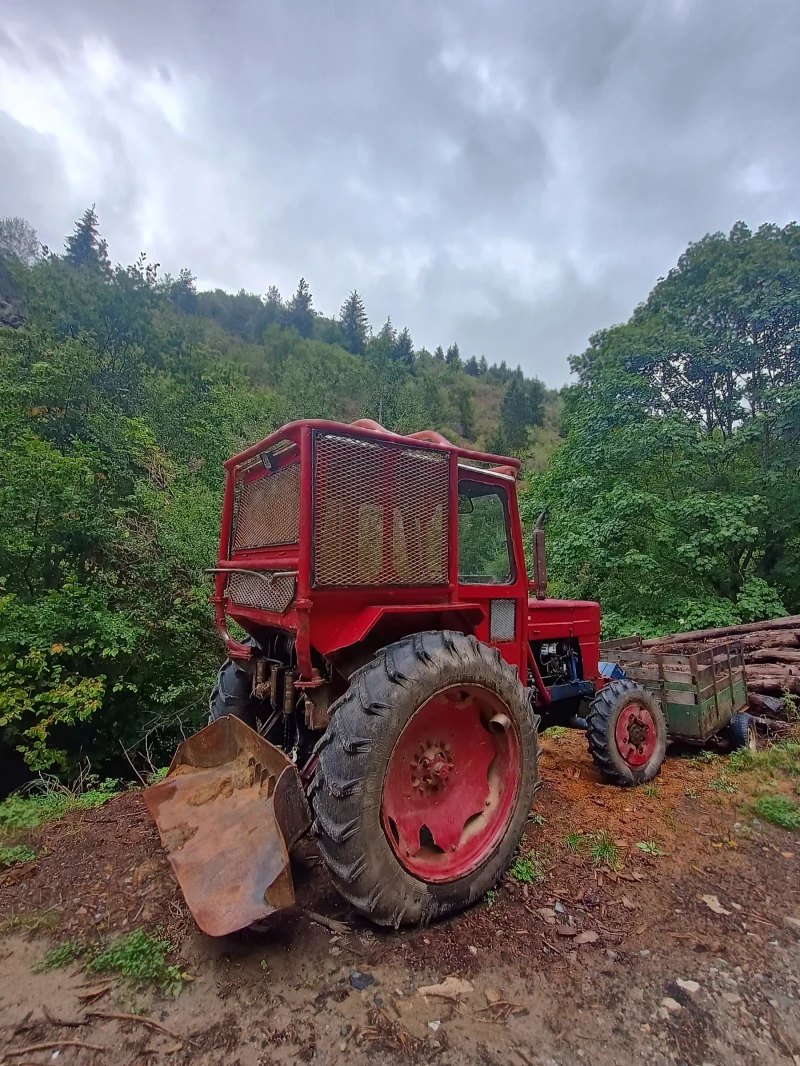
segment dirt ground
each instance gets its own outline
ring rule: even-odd
[[[351,912],[331,888],[311,841],[305,843],[294,865],[300,907],[262,929],[215,941],[195,931],[138,793],[125,794],[96,811],[75,814],[30,835],[46,857],[7,872],[0,882],[0,1063],[147,1064],[261,1066],[299,1061],[327,1066],[373,1062],[562,1066],[622,1064],[717,1066],[800,1063],[800,838],[754,820],[747,812],[746,780],[737,774],[738,793],[720,789],[722,763],[670,755],[656,789],[625,791],[601,784],[578,733],[543,742],[542,779],[524,844],[545,880],[525,886],[509,876],[492,899],[439,926],[393,933],[377,930]],[[67,939],[97,941],[140,926],[160,930],[173,941],[185,982],[179,998],[87,974],[79,964],[47,973],[35,970],[49,946]],[[574,854],[565,841],[570,833],[605,830],[620,850],[622,869],[595,866],[585,845]],[[452,976],[466,982],[452,999],[418,991]],[[338,934],[308,918],[308,910],[348,923]],[[89,1017],[90,1011],[135,1014],[137,1021]],[[89,1046],[23,1050],[56,1041],[76,1041]],[[87,1007],[86,993],[110,984],[107,991]]]

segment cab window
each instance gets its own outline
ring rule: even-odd
[[[514,579],[510,548],[507,493],[500,487],[482,482],[460,478],[459,485],[458,524],[459,578],[463,584],[510,584]]]

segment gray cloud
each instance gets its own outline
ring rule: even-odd
[[[396,324],[408,324],[418,345],[458,340],[463,351],[515,363],[557,385],[566,380],[568,353],[581,350],[592,331],[627,317],[689,241],[738,220],[787,222],[799,215],[800,118],[794,69],[800,43],[800,7],[782,0],[564,0],[555,5],[518,0],[446,0],[439,4],[354,0],[323,3],[187,0],[70,0],[6,0],[0,43],[0,213],[26,215],[55,247],[87,204],[95,201],[114,257],[126,262],[144,248],[168,270],[190,265],[202,283],[263,292],[273,282],[288,294],[302,273],[310,280],[318,308],[333,314],[351,287],[360,289],[376,327],[390,313]]]

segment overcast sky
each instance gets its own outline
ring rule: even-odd
[[[333,315],[351,288],[360,290],[375,328],[390,314],[396,326],[408,325],[417,346],[458,341],[463,353],[505,359],[557,386],[567,380],[567,355],[582,350],[593,330],[626,319],[689,241],[737,221],[785,223],[800,217],[800,2],[794,0],[198,0],[0,0],[0,215],[24,215],[55,249],[87,205],[95,202],[113,260],[129,262],[142,250],[173,273],[186,264],[201,285],[264,292],[272,282],[289,296],[301,274],[309,280],[318,310]]]

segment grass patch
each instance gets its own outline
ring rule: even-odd
[[[565,737],[569,731],[567,727],[556,725],[548,728],[543,731],[542,736],[551,740],[557,741]]]
[[[752,808],[754,813],[765,820],[786,830],[800,830],[800,805],[784,796],[776,795],[772,796],[763,796],[754,801]]]
[[[794,777],[800,777],[800,742],[787,740],[778,742],[754,752],[748,748],[743,748],[733,752],[729,758],[729,767],[732,772],[763,772],[769,774],[783,774]]]
[[[48,950],[42,961],[36,969],[40,971],[47,971],[68,966],[86,953],[86,947],[77,941],[64,941]]]
[[[34,849],[27,845],[10,846],[0,847],[0,867],[6,867],[21,863],[26,863],[35,860],[37,855]]]
[[[59,925],[60,915],[54,910],[41,912],[37,911],[23,912],[0,921],[0,932],[21,931],[32,933],[37,933],[43,930],[53,931]]]
[[[497,897],[497,891],[494,889],[489,889],[485,894],[485,899],[488,907],[492,907],[496,901]]]
[[[704,749],[688,758],[688,763],[695,765],[706,765],[714,762],[718,757],[714,752]]]
[[[583,837],[581,833],[576,831],[572,831],[564,837],[564,843],[566,847],[571,853],[576,854],[580,853],[583,841]]]
[[[730,777],[725,772],[721,772],[716,778],[709,780],[709,788],[719,793],[734,794],[740,790],[737,785],[731,781]]]
[[[181,989],[180,967],[166,963],[173,946],[168,940],[150,935],[140,928],[116,939],[90,961],[86,968],[89,973],[114,973],[138,983],[154,983],[167,992],[177,996]]]
[[[517,857],[511,866],[509,871],[511,876],[518,882],[524,884],[541,884],[545,879],[545,874],[542,868],[541,856],[533,849],[526,854]]]
[[[658,786],[654,784],[646,784],[642,786],[642,790],[643,794],[651,798],[659,797],[660,791]]]
[[[614,842],[608,831],[603,830],[588,836],[588,853],[593,865],[598,867],[605,865],[615,871],[621,869],[623,865],[620,849]]]
[[[15,793],[0,802],[0,829],[9,830],[32,829],[59,819],[72,811],[95,809],[117,795],[119,782],[115,779],[107,779],[101,783],[91,779],[81,783],[92,785],[87,789],[80,791],[68,787],[53,779],[45,778],[30,786],[25,794]]]

